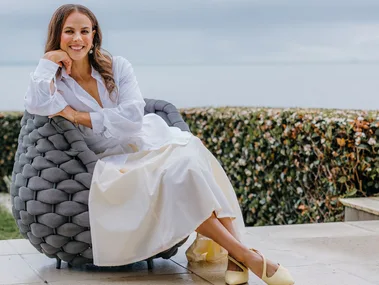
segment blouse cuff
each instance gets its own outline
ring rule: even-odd
[[[95,134],[99,134],[103,133],[105,129],[104,124],[104,118],[102,113],[98,112],[89,112],[90,116],[92,125],[92,129]]]
[[[36,114],[42,116],[47,116],[55,114],[60,112],[61,111],[68,105],[64,98],[63,98],[61,94],[55,92],[54,96],[50,96],[47,100],[41,101],[42,102],[38,105],[35,103],[30,102],[30,97],[26,97],[24,105],[26,110],[30,113],[32,114]]]
[[[50,81],[54,78],[57,71],[60,66],[54,62],[50,60],[42,58],[39,61],[39,63],[34,73],[34,78],[37,78]]]

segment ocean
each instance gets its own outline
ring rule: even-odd
[[[379,109],[379,82],[378,78],[379,70],[379,63],[304,63],[300,64],[292,63],[258,63],[256,64],[216,64],[202,65],[198,64],[178,65],[133,65],[142,93],[145,98],[163,99],[172,103],[179,108],[222,106],[281,107],[356,109]],[[0,82],[1,86],[0,99],[0,111],[24,111],[23,98],[28,85],[29,75],[35,68],[36,64],[0,65]]]

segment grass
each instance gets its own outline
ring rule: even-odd
[[[0,205],[0,240],[14,239],[23,238],[19,232],[19,230],[11,213],[4,207]]]

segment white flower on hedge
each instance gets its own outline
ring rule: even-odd
[[[361,137],[357,137],[355,140],[355,144],[358,145],[361,143]]]
[[[326,138],[322,138],[321,141],[322,144],[324,144],[326,140],[324,139]]]
[[[304,117],[304,119],[309,120],[313,119],[311,118],[313,117],[309,114],[306,114]]]
[[[364,118],[360,116],[356,119],[359,121],[363,121],[364,119]]]
[[[269,132],[265,132],[264,134],[264,138],[268,139],[269,137],[270,139],[271,135]]]
[[[252,172],[250,170],[246,169],[245,168],[245,173],[247,176],[251,176],[252,174]]]
[[[299,194],[303,193],[303,189],[300,187],[298,187],[296,188],[297,194]]]
[[[370,138],[368,142],[369,145],[375,145],[376,144],[376,140],[374,138]]]
[[[238,160],[239,165],[244,166],[246,165],[246,160],[241,158]]]
[[[259,162],[263,161],[262,160],[262,159],[259,155],[256,160]]]
[[[353,135],[356,137],[366,137],[365,133],[361,132],[357,132]]]
[[[266,125],[269,126],[273,125],[272,124],[272,122],[273,121],[270,120],[266,121]]]
[[[261,166],[257,164],[256,163],[255,168],[258,172],[259,171],[263,170],[262,166]]]
[[[304,146],[304,151],[308,153],[311,151],[311,145],[307,144]]]
[[[275,139],[271,137],[268,139],[268,140],[270,144],[274,144],[275,143]]]

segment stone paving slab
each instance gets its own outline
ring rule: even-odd
[[[313,224],[283,226],[272,226],[248,228],[243,237],[244,244],[259,249],[266,257],[281,263],[289,269],[294,277],[297,285],[379,285],[379,221]],[[170,260],[155,260],[153,270],[148,270],[147,264],[143,262],[114,269],[100,269],[89,266],[78,268],[67,268],[67,263],[62,263],[62,270],[55,269],[55,261],[37,252],[27,240],[16,240],[0,241],[0,285],[28,284],[35,285],[49,284],[60,285],[80,285],[93,284],[97,285],[140,284],[224,284],[224,273],[226,266],[226,261],[214,263],[188,263],[185,256],[185,251],[196,235],[192,235],[185,245],[181,247],[178,254]],[[265,284],[251,273],[249,285],[260,285]]]

